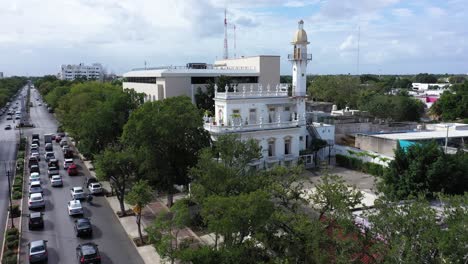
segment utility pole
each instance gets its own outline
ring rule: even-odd
[[[445,152],[447,155],[448,141],[449,126],[450,125],[446,125],[447,131],[446,131],[445,146]]]
[[[10,175],[10,171],[8,168],[7,173],[8,182],[9,194],[10,209],[10,213],[9,216],[10,214],[11,224],[11,228],[15,228],[14,223],[14,221],[12,213],[12,199],[11,188]]]

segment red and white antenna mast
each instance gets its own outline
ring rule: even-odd
[[[234,23],[233,27],[234,33],[234,58],[236,58],[236,26]]]
[[[224,59],[228,59],[228,47],[227,30],[227,11],[225,8],[224,28],[224,52],[223,57]]]

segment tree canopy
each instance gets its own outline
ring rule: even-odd
[[[449,91],[445,91],[437,101],[433,104],[431,108],[431,112],[435,115],[446,121],[450,120],[463,119],[468,119],[468,81],[466,81],[462,84],[456,84],[451,87]]]

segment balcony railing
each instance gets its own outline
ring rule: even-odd
[[[288,60],[292,61],[297,60],[305,60],[309,61],[312,60],[312,54],[304,53],[300,53],[296,54],[288,54]]]
[[[211,133],[234,133],[251,131],[262,130],[278,129],[287,128],[292,128],[300,126],[303,122],[305,125],[305,121],[297,120],[291,120],[293,121],[279,122],[259,124],[255,124],[241,125],[243,124],[227,126],[222,124],[206,123],[204,124],[204,128]]]
[[[248,85],[239,85],[234,87],[234,91],[230,92],[227,86],[225,88],[225,92],[215,92],[215,98],[222,99],[247,98],[270,97],[288,97],[288,84],[279,84],[273,87],[267,85],[266,89],[260,84],[252,84]],[[215,91],[218,91],[218,87],[215,85]]]

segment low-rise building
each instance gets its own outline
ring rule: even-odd
[[[102,81],[104,76],[103,66],[99,63],[94,63],[91,65],[85,65],[81,63],[77,65],[67,64],[69,65],[61,65],[61,69],[57,77],[62,80],[74,80],[77,78],[86,78],[89,80],[93,79]]]
[[[249,90],[251,85],[256,87],[261,84],[265,89],[268,85],[273,86],[280,83],[280,56],[260,55],[262,56],[245,57],[221,60],[215,61],[215,64],[197,63],[189,63],[185,66],[175,66],[148,68],[135,69],[124,74],[123,89],[133,89],[137,92],[145,94],[145,100],[150,101],[161,100],[170,97],[183,95],[188,96],[194,101],[195,93],[199,87],[204,89],[209,82],[216,82],[217,78],[223,76],[227,76],[231,78],[231,82],[239,87],[245,85]]]

